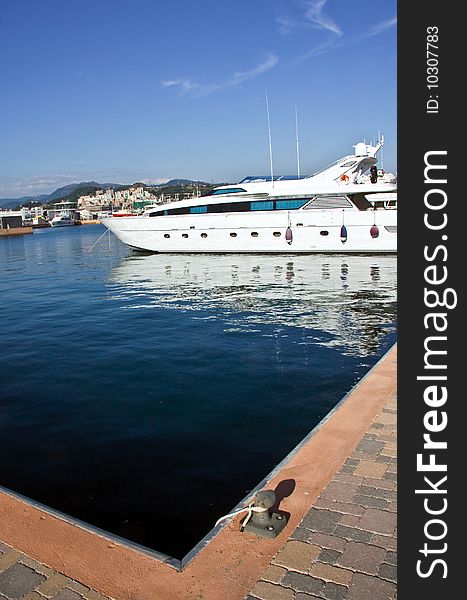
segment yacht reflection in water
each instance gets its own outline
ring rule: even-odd
[[[301,328],[305,333],[305,342],[332,347],[347,355],[365,357],[378,351],[382,336],[396,331],[396,257],[391,255],[224,255],[142,255],[134,254],[127,257],[112,270],[109,281],[113,299],[117,299],[125,308],[150,309],[155,307],[194,312],[193,317],[207,319],[222,319],[225,324],[225,331],[253,331],[261,335],[271,335],[271,326],[275,327],[272,335],[285,335],[288,327]]]

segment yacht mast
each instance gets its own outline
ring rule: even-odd
[[[267,117],[268,125],[269,147],[270,165],[271,177],[271,181],[274,186],[273,168],[272,147],[271,129],[270,124],[270,115],[269,110],[268,95],[266,91],[266,103]]]
[[[296,106],[295,104],[295,118],[296,138],[296,144],[297,164],[297,175],[299,179],[300,177],[300,162],[299,145],[298,124],[297,104]]]

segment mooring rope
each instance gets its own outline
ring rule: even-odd
[[[269,509],[267,508],[256,506],[254,506],[254,500],[249,505],[243,508],[233,511],[229,514],[225,515],[217,520],[215,526],[216,526],[221,522],[226,519],[237,515],[243,512],[247,512],[248,513],[245,518],[241,524],[241,529],[243,530],[250,519],[251,519],[253,512],[259,512],[257,513],[265,512]]]
[[[98,238],[88,250],[88,252],[91,252],[93,249],[102,238],[107,234],[109,234],[109,251],[111,252],[110,232],[110,229],[108,229]]]

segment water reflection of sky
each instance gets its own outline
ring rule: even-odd
[[[275,326],[275,333],[285,335],[289,326],[303,328],[305,339],[319,345],[334,347],[346,355],[363,356],[376,352],[382,335],[395,332],[396,306],[396,257],[388,255],[372,256],[332,255],[277,256],[263,255],[135,255],[124,258],[110,273],[111,297],[127,309],[166,308],[184,312],[193,311],[193,319],[222,319],[225,332],[241,331],[271,336],[270,325]],[[260,325],[269,325],[268,331],[263,331]]]

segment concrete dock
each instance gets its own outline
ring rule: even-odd
[[[239,531],[240,516],[220,529],[188,562],[162,561],[155,556],[78,525],[5,491],[0,492],[0,560],[0,600],[25,600],[100,600],[106,597],[118,600],[254,600],[309,600],[316,597],[325,600],[391,600],[396,598],[396,461],[396,371],[397,351],[395,346],[337,406],[332,412],[271,475],[263,488],[282,491],[279,509],[290,514],[288,526],[275,540],[263,539]]]
[[[8,228],[4,229],[0,228],[0,237],[16,236],[20,235],[31,234],[33,233],[33,228],[29,226],[28,227],[24,226],[26,227],[16,227]]]

